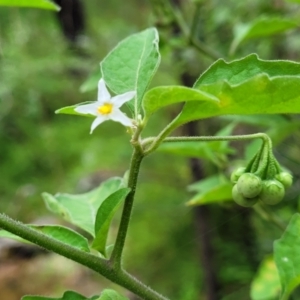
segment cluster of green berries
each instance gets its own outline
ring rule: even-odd
[[[263,146],[261,150],[245,168],[241,167],[234,171],[231,175],[231,180],[234,185],[232,192],[233,200],[238,204],[245,207],[250,207],[257,203],[259,200],[268,205],[274,205],[280,202],[284,198],[285,192],[292,184],[293,177],[289,172],[282,171],[279,164],[272,154],[271,148],[267,146]]]

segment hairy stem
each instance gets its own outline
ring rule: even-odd
[[[165,127],[160,133],[157,137],[153,138],[149,138],[145,139],[142,143],[144,149],[144,155],[147,155],[151,153],[157,149],[158,147],[166,138],[176,127],[175,122],[176,119],[175,119]],[[150,147],[149,145],[150,143]]]
[[[266,142],[264,141],[261,146],[259,151],[256,155],[252,165],[251,164],[251,168],[248,170],[248,166],[246,169],[247,172],[255,173],[258,170],[259,164],[261,161]]]
[[[195,141],[204,141],[202,142],[209,141],[235,141],[250,140],[258,138],[264,139],[262,140],[268,139],[268,136],[264,133],[256,133],[254,134],[243,135],[223,136],[209,136],[189,137],[170,137],[166,138],[163,142],[176,142]]]
[[[29,227],[22,223],[14,220],[4,214],[0,214],[0,226],[1,228],[19,236],[41,247],[54,252],[79,263],[95,271],[110,280],[126,288],[143,299],[150,300],[167,300],[167,299],[139,281],[135,278],[123,270],[117,270],[111,265],[109,261],[101,258],[90,253],[83,251],[57,240]]]
[[[121,220],[117,237],[115,245],[111,256],[110,261],[117,269],[121,269],[121,263],[123,250],[127,233],[131,215],[138,177],[140,166],[143,158],[143,154],[140,150],[140,147],[136,147],[133,154],[130,167],[128,183],[128,187],[132,189],[126,198],[123,209]]]
[[[154,138],[149,138],[145,140],[144,139],[143,146],[146,147],[150,144],[150,145],[144,153],[146,155],[150,154],[152,152],[162,143],[183,142],[196,141],[200,142],[219,141],[236,141],[251,140],[259,138],[263,140],[265,143],[265,141],[269,141],[269,136],[264,133],[260,133],[244,135],[224,136],[203,136],[187,137],[183,136],[177,137],[168,137],[164,138],[165,136],[172,128],[166,127],[166,128],[158,137]]]

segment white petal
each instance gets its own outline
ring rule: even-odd
[[[131,119],[127,117],[124,113],[119,110],[120,109],[115,108],[111,114],[109,116],[110,119],[114,121],[119,122],[125,126],[132,127],[133,125],[133,123]]]
[[[132,91],[119,95],[116,96],[111,99],[111,104],[112,102],[115,106],[117,108],[121,107],[125,102],[127,102],[135,97],[136,93],[135,91]]]
[[[81,105],[77,106],[74,110],[79,113],[85,114],[98,115],[97,113],[97,109],[99,105],[99,103],[97,102],[93,102],[93,103]]]
[[[105,121],[108,120],[108,117],[104,116],[100,115],[102,116],[98,116],[93,122],[91,126],[90,134],[92,134],[92,133],[96,127]]]
[[[98,83],[98,97],[97,101],[101,102],[102,103],[109,101],[111,97],[110,94],[107,89],[105,83],[105,81],[101,78]]]

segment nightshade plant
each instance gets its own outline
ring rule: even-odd
[[[118,44],[100,63],[101,79],[97,75],[89,83],[94,86],[98,84],[98,101],[70,106],[59,109],[56,113],[90,117],[92,122],[91,133],[99,125],[91,137],[101,133],[101,123],[109,119],[120,123],[128,128],[129,138],[133,151],[128,173],[124,178],[114,177],[102,182],[100,186],[88,193],[77,195],[44,193],[43,197],[48,209],[88,233],[92,238],[91,243],[79,233],[67,227],[48,225],[26,225],[16,221],[0,213],[1,236],[8,237],[30,242],[69,258],[97,272],[112,281],[126,288],[144,300],[162,300],[167,298],[138,280],[122,268],[122,260],[124,247],[137,187],[139,172],[143,159],[165,145],[176,145],[180,143],[199,143],[217,141],[249,141],[258,139],[262,141],[261,147],[253,158],[244,168],[237,169],[231,176],[232,185],[232,198],[237,204],[248,207],[253,206],[262,208],[262,204],[273,205],[283,200],[285,192],[292,184],[292,175],[283,169],[273,155],[271,139],[264,133],[244,135],[214,136],[170,136],[175,129],[190,121],[225,115],[239,114],[243,115],[293,113],[300,113],[300,64],[289,61],[264,61],[254,54],[229,62],[219,59],[208,68],[198,79],[192,88],[181,86],[161,86],[149,88],[150,83],[158,68],[160,61],[158,32],[154,27],[130,36]],[[275,258],[282,286],[281,300],[287,299],[293,290],[300,282],[299,258],[292,253],[300,250],[300,239],[297,231],[300,221],[300,215],[295,214],[292,219],[282,238],[275,242]],[[181,102],[186,102],[177,116],[154,137],[143,137],[142,133],[152,116],[161,108]],[[112,290],[105,290],[93,297],[88,298],[68,290],[60,300],[100,300],[108,299],[121,300],[127,298]],[[108,251],[107,237],[111,221],[116,211],[123,203],[123,209],[119,229],[112,251]],[[127,116],[119,109],[126,101],[131,115]],[[24,296],[23,300],[52,299],[47,297]],[[115,96],[111,97],[108,88]]]
[[[102,123],[107,120],[111,120],[119,122],[125,126],[131,127],[134,126],[133,121],[126,116],[125,114],[120,111],[119,107],[130,100],[136,95],[135,91],[125,93],[121,95],[115,97],[111,97],[106,87],[103,79],[100,79],[98,85],[98,97],[97,101],[93,103],[85,104],[79,106],[74,109],[77,113],[86,114],[97,116],[91,126],[91,134],[95,128]]]

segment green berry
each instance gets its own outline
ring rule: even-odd
[[[247,198],[242,195],[238,190],[237,185],[234,185],[233,189],[232,190],[232,196],[234,201],[239,205],[245,207],[250,207],[257,203],[258,199],[258,197],[252,198]]]
[[[262,190],[259,196],[260,200],[264,203],[268,205],[274,205],[278,203],[284,198],[285,190],[285,189],[282,183],[276,180],[265,180],[267,181],[263,181],[262,188]]]
[[[293,177],[290,173],[286,172],[282,172],[278,174],[275,177],[278,181],[282,183],[285,188],[286,189],[287,189],[291,186],[293,181]]]
[[[235,184],[235,182],[236,184],[241,175],[245,173],[246,168],[244,167],[240,167],[238,168],[232,173],[230,178],[231,182]]]
[[[257,197],[260,193],[262,189],[262,183],[261,178],[251,173],[243,173],[245,174],[241,175],[237,182],[237,188],[240,193],[246,198],[253,198]]]

